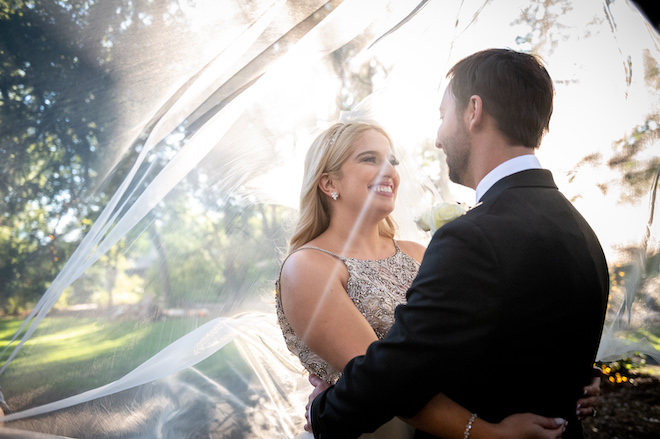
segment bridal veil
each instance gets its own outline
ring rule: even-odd
[[[446,70],[462,57],[488,47],[507,47],[540,54],[555,82],[556,102],[550,129],[536,155],[600,237],[612,272],[612,295],[598,360],[611,361],[641,353],[659,362],[660,324],[660,253],[656,198],[660,165],[657,152],[660,129],[660,35],[630,0],[386,0],[382,1],[188,0],[40,1],[4,2],[0,15],[3,23],[1,96],[3,177],[0,181],[0,232],[4,243],[26,243],[3,263],[3,300],[26,314],[8,325],[0,372],[0,387],[14,413],[5,417],[0,437],[217,438],[291,438],[301,431],[309,385],[299,363],[287,352],[274,316],[274,283],[295,215],[305,150],[318,133],[337,120],[368,118],[378,121],[393,135],[401,160],[402,183],[396,214],[400,237],[426,243],[430,237],[414,226],[414,216],[442,198],[474,203],[473,192],[449,183],[441,153],[432,147]],[[49,278],[29,307],[18,300],[34,290],[26,280]],[[35,253],[34,262],[18,256]]]

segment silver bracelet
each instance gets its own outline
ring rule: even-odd
[[[468,439],[470,436],[471,431],[473,424],[477,417],[477,413],[473,413],[470,418],[466,426],[464,433],[463,439]]]

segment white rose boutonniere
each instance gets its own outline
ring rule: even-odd
[[[420,229],[433,233],[445,224],[466,213],[470,209],[466,204],[457,202],[442,202],[435,205],[430,209],[417,217],[415,221]]]

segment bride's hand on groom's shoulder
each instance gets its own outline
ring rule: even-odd
[[[306,407],[305,417],[307,422],[304,427],[305,431],[312,432],[312,429],[310,417],[310,411],[311,405],[315,398],[325,390],[330,387],[330,384],[322,380],[317,376],[313,374],[310,374],[309,379],[310,384],[314,386],[312,393],[308,396],[308,403]]]
[[[514,439],[555,439],[560,438],[566,427],[566,420],[559,418],[549,418],[529,413],[510,415],[494,426],[498,433],[495,437]]]

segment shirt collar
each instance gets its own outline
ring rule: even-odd
[[[476,190],[476,201],[478,202],[487,191],[496,183],[503,178],[518,172],[530,169],[538,169],[542,168],[538,159],[534,154],[527,154],[525,155],[518,156],[502,163],[487,174],[478,184]]]

